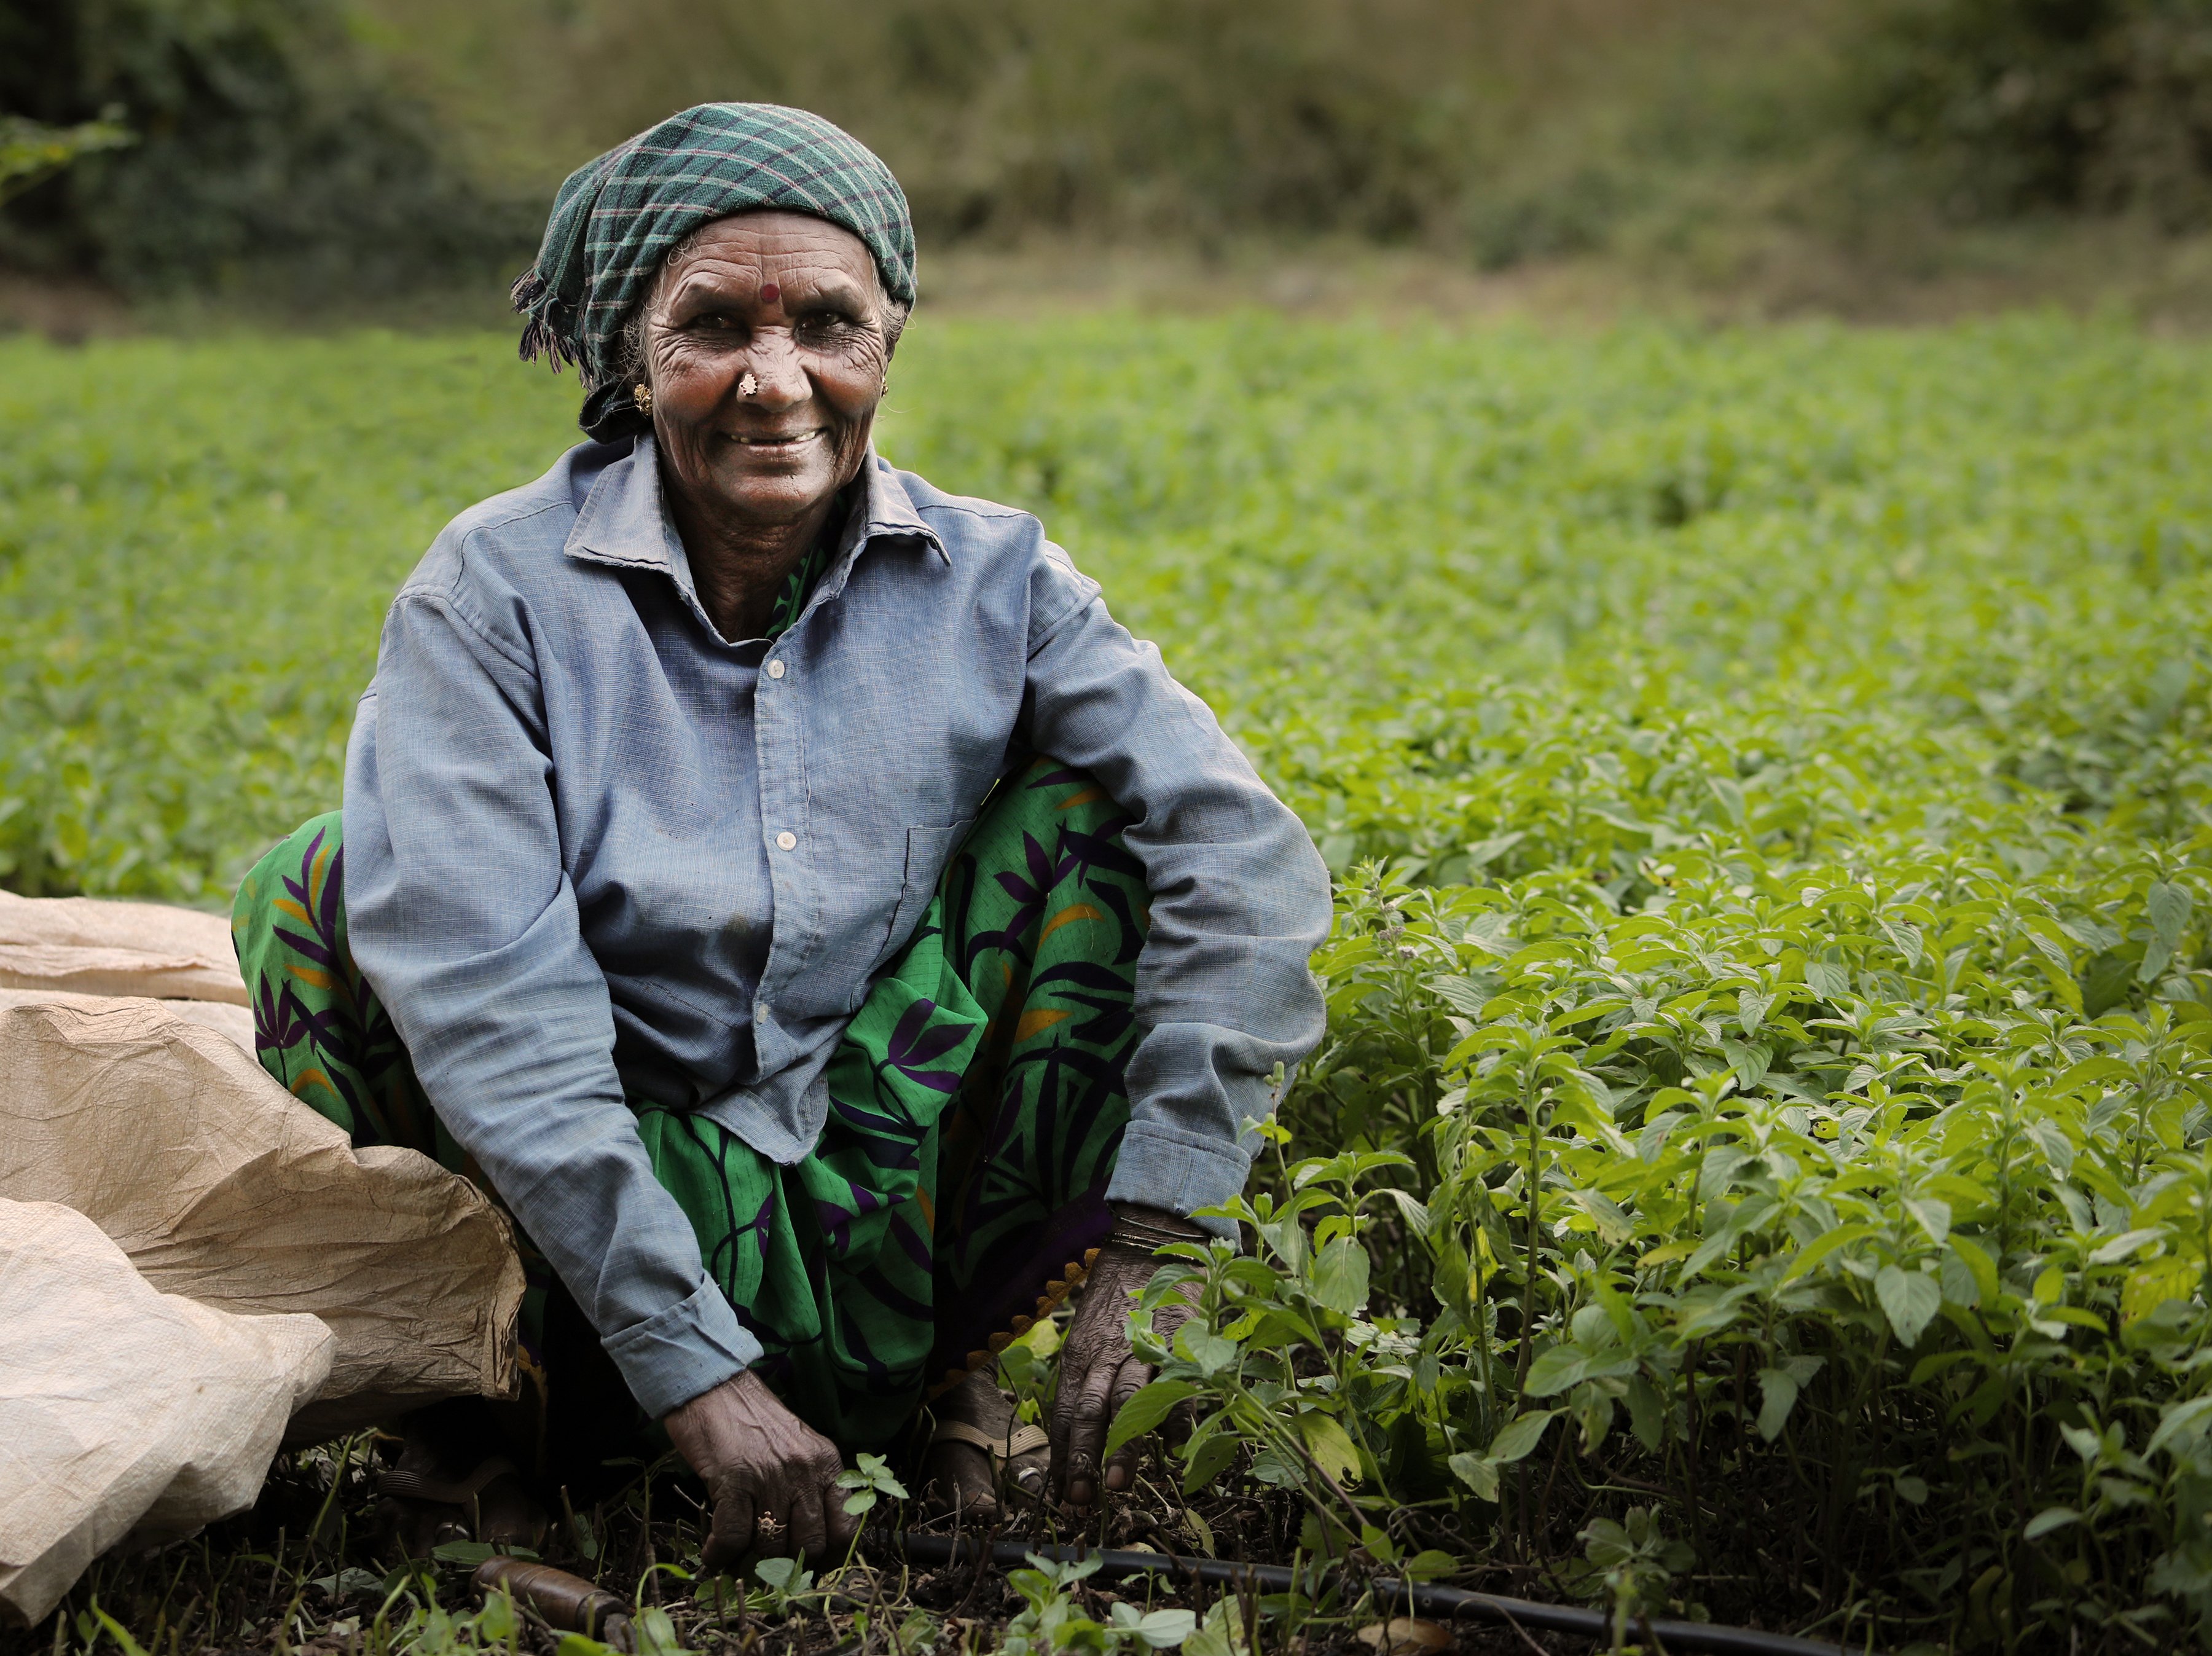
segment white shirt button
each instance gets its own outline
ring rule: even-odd
[[[777,835],[775,843],[779,849],[787,851],[794,849],[798,843],[796,835],[790,831],[787,831]]]
[[[785,676],[786,664],[781,659],[775,659],[769,661],[767,666],[768,676],[773,679],[781,679]]]
[[[769,1018],[769,1009],[765,1002],[757,1002],[753,1014],[753,1020],[757,1023],[764,1023]]]

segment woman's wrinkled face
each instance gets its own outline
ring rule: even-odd
[[[708,224],[665,271],[647,302],[645,350],[656,438],[674,483],[692,506],[735,529],[796,522],[856,476],[863,461],[890,355],[888,309],[872,258],[860,239],[826,221],[795,213],[764,210],[732,216]]]

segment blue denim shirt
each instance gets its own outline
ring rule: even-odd
[[[697,1110],[781,1165],[806,1155],[826,1119],[825,1065],[876,976],[911,935],[1012,746],[1088,769],[1133,819],[1125,837],[1152,891],[1152,933],[1138,965],[1131,1118],[1109,1195],[1187,1213],[1234,1195],[1249,1170],[1243,1122],[1265,1111],[1272,1067],[1297,1062],[1321,1036],[1324,1007],[1306,962],[1331,922],[1326,871],[1298,820],[1271,795],[1203,704],[1107,613],[1099,592],[1026,513],[946,494],[872,456],[840,545],[799,618],[773,642],[723,640],[701,606],[647,438],[574,447],[540,480],[465,512],[443,532],[394,600],[347,756],[344,892],[355,959],[390,1011],[429,1100],[575,1294],[642,1406],[657,1416],[741,1370],[761,1351],[706,1275],[692,1227],[653,1175],[626,1097]]]

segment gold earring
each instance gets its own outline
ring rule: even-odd
[[[633,401],[639,412],[648,416],[652,413],[653,405],[653,395],[649,384],[639,383],[633,388]]]
[[[889,375],[885,374],[882,379],[879,387],[879,397],[887,395],[890,388]]]

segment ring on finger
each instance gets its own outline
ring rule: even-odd
[[[784,1531],[786,1525],[771,1514],[763,1513],[756,1520],[756,1531],[763,1537],[772,1540],[778,1537]]]

